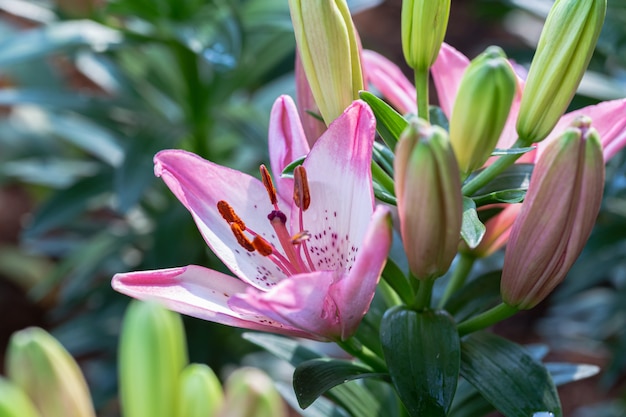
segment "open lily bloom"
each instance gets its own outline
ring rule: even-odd
[[[155,171],[191,213],[206,242],[238,278],[198,266],[119,274],[114,277],[112,285],[116,290],[137,298],[158,300],[173,310],[200,318],[233,326],[323,340],[346,339],[354,332],[370,304],[391,244],[391,227],[388,209],[380,207],[375,210],[370,167],[376,120],[366,103],[356,101],[334,122],[316,143],[301,166],[295,170],[292,195],[287,197],[286,182],[281,183],[277,192],[267,170],[261,167],[263,182],[245,174],[210,162],[188,152],[177,150],[161,151],[155,158]],[[281,97],[273,109],[270,136],[270,152],[276,168],[306,148],[296,149],[303,137],[296,121],[291,118],[291,101]]]

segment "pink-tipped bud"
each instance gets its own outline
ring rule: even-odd
[[[419,279],[429,279],[444,275],[457,252],[459,242],[462,219],[462,198],[459,169],[445,130],[421,120],[416,120],[411,123],[403,133],[397,146],[394,167],[396,178],[395,184],[401,233],[411,272]]]
[[[583,248],[592,230],[601,204],[604,181],[604,165],[601,144],[596,130],[590,127],[590,120],[584,117],[578,119],[557,139],[548,145],[535,166],[527,194],[520,213],[513,226],[506,251],[501,283],[502,301],[519,309],[530,309],[543,300],[564,278]]]

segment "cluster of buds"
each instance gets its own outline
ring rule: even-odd
[[[119,356],[121,409],[124,417],[271,417],[287,417],[287,409],[268,376],[255,368],[241,368],[232,373],[226,381],[224,390],[215,373],[205,364],[188,364],[183,324],[180,316],[156,304],[135,301],[130,306],[125,316],[121,335]],[[13,334],[9,346],[6,361],[7,379],[0,377],[0,417],[96,417],[87,385],[78,365],[64,347],[47,332],[39,328],[29,328]]]

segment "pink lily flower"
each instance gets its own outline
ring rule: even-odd
[[[601,103],[576,110],[564,115],[547,138],[537,144],[537,149],[522,156],[517,162],[535,163],[548,144],[555,140],[564,129],[578,116],[585,115],[591,118],[594,127],[600,135],[605,163],[626,145],[626,98]],[[415,101],[415,88],[396,65],[381,55],[371,51],[363,51],[363,64],[370,83],[402,114],[418,112]],[[469,59],[452,47],[444,43],[431,70],[432,78],[438,93],[439,104],[446,117],[450,117],[463,74],[469,63]],[[521,205],[509,205],[499,214],[486,222],[487,231],[485,237],[474,253],[480,256],[487,256],[506,244],[512,224],[520,211]],[[524,70],[514,65],[518,76],[518,88],[505,126],[496,147],[503,149],[511,147],[517,138],[515,126],[524,85]]]
[[[297,168],[291,180],[281,180],[277,191],[266,168],[261,166],[262,181],[240,172],[213,163],[182,150],[166,150],[155,155],[155,171],[191,213],[206,242],[237,278],[196,265],[162,270],[116,274],[112,283],[114,289],[136,298],[158,300],[173,310],[203,319],[233,326],[319,340],[347,339],[355,331],[370,304],[391,244],[391,224],[388,209],[381,206],[375,209],[370,168],[372,147],[375,133],[375,118],[366,103],[357,100],[332,124],[311,150],[301,167]],[[289,98],[281,97],[273,108],[270,132],[270,151],[276,175],[292,157],[308,150],[294,105]],[[294,186],[288,198],[287,186],[290,181]]]

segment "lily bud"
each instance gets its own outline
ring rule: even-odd
[[[180,378],[180,392],[177,416],[186,417],[215,417],[222,406],[224,399],[221,383],[210,367],[202,364],[191,364],[184,369]]]
[[[272,380],[261,370],[253,368],[240,368],[232,373],[226,382],[225,386],[226,398],[219,417],[287,417],[287,409],[279,393],[274,387]]]
[[[409,66],[416,70],[428,70],[436,60],[446,33],[450,9],[450,0],[403,0],[402,5],[401,20],[402,46],[405,59]]]
[[[472,61],[464,73],[450,119],[450,141],[458,162],[460,170],[465,176],[479,168],[486,162],[496,145],[507,120],[516,89],[516,77],[503,51],[498,47],[492,46]]]
[[[43,329],[32,327],[20,331],[14,334],[9,343],[6,361],[8,377],[30,398],[42,417],[96,417],[87,385],[80,369],[72,357],[58,341]]]
[[[358,92],[363,89],[363,78],[360,59],[360,46],[347,4],[345,0],[289,0],[289,4],[299,55],[314,98],[327,126],[334,120],[358,97]]]
[[[119,381],[122,412],[125,417],[170,417],[176,415],[180,374],[187,362],[185,335],[180,316],[155,303],[150,302],[132,301],[125,314],[120,337],[119,360]]]
[[[24,392],[23,390],[9,381],[1,377],[0,378],[0,416],[5,417],[40,417],[40,415],[32,402]]]
[[[583,118],[578,120],[559,137],[547,146],[539,158],[532,175],[527,195],[520,212],[513,225],[506,251],[501,283],[502,301],[519,309],[529,309],[539,303],[561,282],[582,250],[593,228],[601,204],[604,181],[604,163],[600,139],[595,129],[589,127],[589,118]]]
[[[401,233],[411,272],[419,279],[435,278],[444,274],[448,269],[456,253],[459,242],[462,219],[462,199],[459,169],[445,130],[437,126],[432,126],[422,120],[414,120],[403,133],[396,148],[396,154],[394,165],[396,176],[395,186]]]
[[[549,134],[565,111],[573,97],[590,60],[603,24],[606,10],[606,0],[556,0],[550,11],[541,34],[537,49],[531,64],[521,102],[517,124],[517,134],[528,145],[542,140]]]

